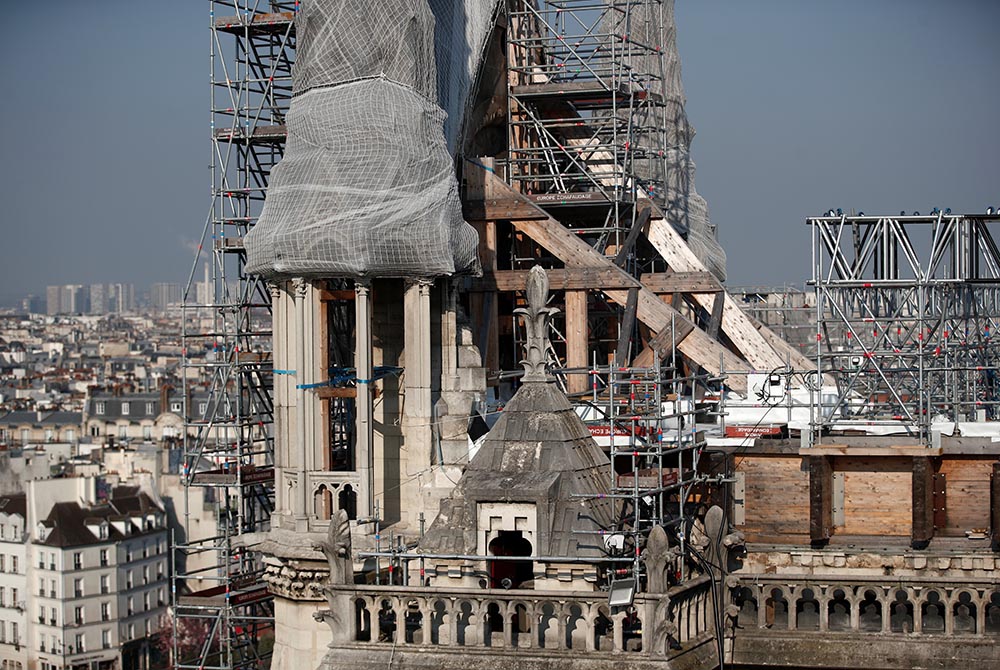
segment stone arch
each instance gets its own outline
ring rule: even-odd
[[[483,642],[485,646],[503,646],[504,620],[504,608],[502,603],[490,600],[485,603],[485,608],[483,620],[484,632]]]
[[[558,632],[558,620],[559,616],[554,603],[545,601],[537,615],[538,625],[538,647],[543,649],[547,648],[552,649],[558,648],[558,643],[557,638]]]
[[[833,631],[846,631],[851,629],[851,615],[852,605],[845,590],[837,587],[833,591],[827,604],[828,630]]]
[[[337,500],[338,509],[344,510],[347,514],[349,520],[357,520],[357,493],[351,484],[345,484],[338,493]]]
[[[510,627],[511,635],[511,642],[513,647],[530,647],[531,643],[532,623],[531,610],[528,605],[523,602],[517,601],[510,604],[509,610],[508,623]]]
[[[747,628],[751,627],[756,628],[758,625],[758,601],[754,591],[750,588],[745,586],[737,588],[735,593],[734,602],[739,609],[737,620],[737,624],[741,627]]]
[[[460,646],[473,645],[477,644],[475,639],[469,639],[469,631],[475,631],[477,616],[476,609],[470,601],[461,601],[456,609],[456,638],[455,643]]]
[[[799,630],[819,630],[820,626],[820,607],[815,590],[811,587],[806,587],[799,592],[799,597],[796,602],[796,613],[795,628]]]
[[[622,621],[622,646],[624,651],[631,652],[642,652],[642,639],[643,621],[638,615],[638,610],[632,610]]]
[[[331,490],[325,484],[321,484],[313,491],[313,513],[315,518],[322,520],[329,520],[332,515],[333,495]]]
[[[393,602],[389,599],[382,599],[377,613],[378,621],[378,642],[397,642],[396,634],[398,621],[396,609]]]
[[[892,602],[890,606],[890,631],[898,633],[911,633],[914,629],[914,607],[909,595],[905,590],[900,589],[895,591]]]
[[[358,641],[368,642],[372,640],[371,612],[365,599],[358,597],[355,601],[355,609],[354,613],[355,621],[355,640]]]
[[[586,643],[586,630],[585,607],[578,603],[568,603],[564,609],[564,615],[566,623],[565,630],[565,649],[585,649]]]
[[[532,560],[489,560],[490,588],[520,588],[525,584],[534,580]],[[502,557],[530,557],[533,553],[533,548],[531,542],[523,536],[522,531],[501,531],[488,545],[488,555]]]
[[[990,594],[988,600],[984,600],[985,615],[984,632],[992,634],[1000,634],[1000,591]]]
[[[437,599],[431,604],[429,629],[430,631],[430,643],[436,645],[445,645],[452,644],[449,625],[454,615],[450,610],[446,601],[442,599]]]
[[[614,623],[612,619],[610,610],[607,605],[602,605],[597,608],[594,618],[593,627],[593,648],[597,651],[610,651],[614,650]]]
[[[860,598],[857,602],[857,606],[859,611],[859,629],[864,632],[881,632],[883,624],[883,604],[879,597],[879,593],[873,589],[865,589],[860,594]]]
[[[945,604],[939,592],[935,590],[929,590],[920,605],[921,611],[921,628],[920,632],[924,634],[943,634],[945,631]]]
[[[427,638],[426,632],[424,626],[424,615],[420,608],[418,601],[412,600],[407,602],[405,608],[400,608],[403,610],[404,628],[404,641],[408,643],[423,643]]]
[[[957,634],[973,634],[977,633],[977,625],[976,621],[977,613],[977,609],[973,594],[968,591],[963,590],[957,594],[952,604],[953,632]]]
[[[773,587],[768,592],[765,601],[765,625],[777,628],[787,628],[788,624],[788,605],[789,599],[784,589],[777,587]]]

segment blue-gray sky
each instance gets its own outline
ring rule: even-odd
[[[935,206],[975,212],[1000,203],[1000,3],[995,0],[753,0],[677,0],[678,37],[690,118],[699,132],[693,146],[698,189],[707,199],[729,257],[730,284],[801,283],[810,271],[804,217],[840,206],[869,212],[928,211]],[[58,283],[184,281],[209,203],[208,2],[195,0],[172,2],[51,0],[43,3],[17,3],[4,12],[11,29],[0,45],[5,103],[0,110],[4,135],[0,175],[1,302]]]

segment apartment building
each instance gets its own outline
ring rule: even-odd
[[[148,667],[151,635],[155,633],[168,602],[168,543],[167,518],[162,504],[151,490],[132,486],[116,486],[105,500],[97,500],[95,478],[84,477],[26,482],[26,493],[0,497],[0,523],[4,523],[0,551],[8,571],[16,560],[17,570],[0,574],[5,602],[15,606],[0,608],[5,637],[10,643],[0,644],[0,658],[9,670],[143,670]]]
[[[26,521],[26,498],[24,494],[0,497],[0,660],[3,670],[24,670],[27,664],[26,631],[26,567],[27,547],[25,539]]]

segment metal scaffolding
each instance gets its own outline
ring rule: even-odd
[[[292,92],[291,69],[295,49],[293,20],[299,3],[255,0],[210,0],[211,59],[210,63],[212,160],[211,165],[212,202],[184,298],[185,436],[181,475],[185,490],[185,536],[175,542],[172,600],[174,619],[173,667],[196,669],[259,668],[268,665],[271,653],[262,647],[261,638],[273,629],[273,606],[261,577],[263,570],[259,555],[241,548],[240,535],[267,530],[273,505],[274,466],[270,292],[263,280],[246,272],[243,236],[255,224],[264,200],[270,171],[282,156],[285,137],[284,120]],[[214,515],[214,531],[206,537],[191,537],[194,516],[210,507]],[[200,639],[197,649],[183,648],[179,641],[193,623]],[[205,283],[196,282],[197,269],[207,264]]]
[[[508,182],[541,206],[560,208],[565,215],[557,217],[582,234],[594,234],[591,243],[603,252],[608,245],[619,245],[638,214],[635,205],[640,196],[661,204],[665,188],[666,132],[663,60],[659,37],[662,30],[661,3],[651,0],[624,0],[609,2],[590,0],[510,0],[507,14]]]
[[[723,380],[705,375],[682,377],[677,374],[675,358],[671,364],[646,367],[593,366],[589,373],[592,388],[591,397],[575,402],[591,433],[609,456],[610,495],[615,499],[618,516],[615,527],[605,532],[605,545],[610,556],[632,557],[631,568],[617,568],[615,577],[629,575],[638,581],[644,573],[639,557],[650,531],[660,525],[678,542],[679,555],[687,558],[687,544],[695,523],[701,520],[712,497],[712,490],[727,486],[729,474],[725,466],[718,472],[702,457],[706,446],[705,434],[698,426],[698,414],[712,413],[703,399],[717,397]],[[688,567],[684,559],[676,564],[678,581],[686,580]]]
[[[995,213],[954,215],[949,212],[895,217],[830,214],[806,220],[812,231],[813,283],[815,287],[818,352],[816,358],[819,369],[837,378],[837,397],[824,400],[816,422],[818,431],[832,423],[858,423],[899,427],[926,440],[934,420],[961,421],[997,420],[1000,409],[1000,352],[996,335],[1000,310],[1000,254],[996,239],[1000,216]]]
[[[816,351],[816,341],[815,310],[813,306],[813,291],[807,291],[799,287],[785,285],[783,286],[727,286],[727,292],[747,315],[766,326],[782,339],[800,350],[802,354],[811,359],[815,359]]]

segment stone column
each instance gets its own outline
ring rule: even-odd
[[[431,284],[425,280],[407,284],[404,293],[404,319],[405,391],[403,421],[406,481],[403,485],[402,520],[405,524],[415,519],[418,512],[425,511],[431,516],[436,514],[437,508],[425,510],[421,494],[422,484],[429,478],[433,445],[432,434],[431,388],[432,383],[430,291]]]
[[[308,532],[308,516],[307,459],[305,407],[307,400],[304,386],[306,374],[306,359],[305,352],[307,343],[305,335],[306,317],[306,296],[308,292],[308,284],[303,278],[296,278],[293,282],[293,287],[295,306],[295,339],[296,343],[295,370],[296,389],[294,394],[296,407],[295,418],[295,449],[297,453],[296,484],[296,493],[293,503],[293,518],[296,532]]]
[[[357,379],[355,446],[355,465],[360,481],[358,496],[358,517],[369,517],[373,515],[374,479],[374,436],[372,380],[374,374],[373,363],[371,322],[372,318],[370,282],[360,280],[355,282],[355,364]],[[366,526],[374,531],[374,525]]]
[[[288,294],[283,290],[284,283],[280,284],[276,283],[269,283],[272,311],[272,337],[274,381],[273,387],[274,434],[275,456],[275,503],[276,515],[272,522],[277,526],[281,526],[292,506],[292,501],[287,499],[284,474],[291,466],[290,453],[291,441],[288,436],[290,400],[289,388],[293,375],[294,362],[291,358],[294,346],[289,344]]]

